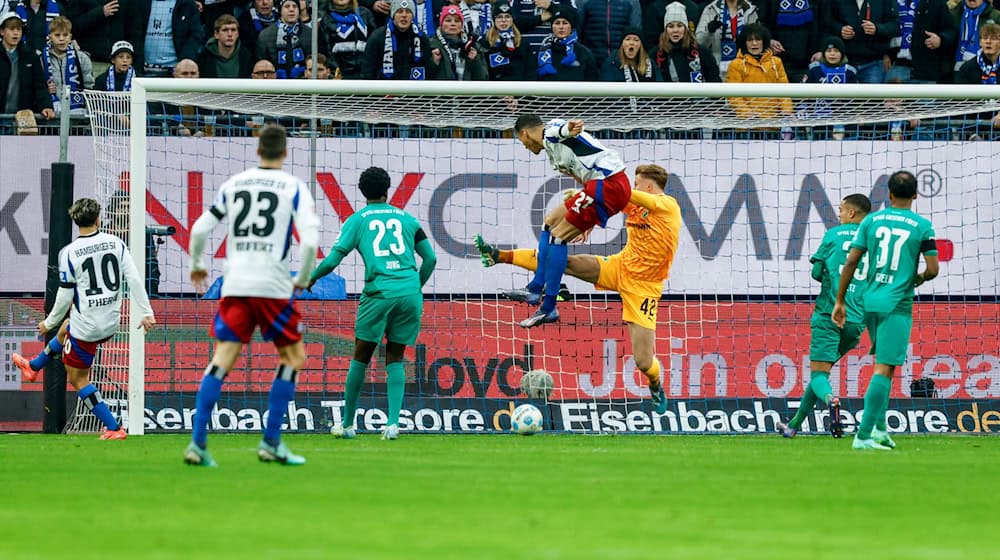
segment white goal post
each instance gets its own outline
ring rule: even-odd
[[[147,104],[153,101],[247,114],[419,126],[474,128],[501,130],[510,129],[517,114],[534,111],[544,117],[583,118],[590,130],[692,129],[810,127],[942,117],[1000,110],[1000,88],[946,85],[706,84],[500,82],[255,80],[137,78],[133,81],[128,119],[122,121],[118,135],[127,136],[130,213],[130,247],[135,263],[146,262],[145,236],[147,167]],[[128,329],[128,432],[133,435],[144,434],[145,382],[145,337],[141,330]],[[793,112],[758,118],[742,118],[734,114],[729,99],[742,98],[794,99],[799,105]],[[92,114],[102,94],[88,94]],[[130,301],[129,317],[138,315],[134,301]],[[124,107],[124,98],[119,97],[117,107]],[[145,267],[140,266],[140,276],[146,276]]]

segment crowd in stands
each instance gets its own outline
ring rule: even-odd
[[[1000,58],[1000,12],[987,0],[494,0],[320,0],[318,16],[312,13],[310,0],[139,0],[0,0],[0,115],[27,109],[51,119],[62,110],[83,111],[82,90],[129,91],[133,77],[297,79],[311,77],[312,25],[318,26],[318,78],[322,79],[679,82],[941,83],[996,84]],[[779,100],[733,99],[734,111],[743,116],[770,116],[791,112],[790,104]],[[69,108],[61,107],[57,93],[64,84],[70,86]]]

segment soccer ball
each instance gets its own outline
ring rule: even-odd
[[[521,379],[520,386],[521,391],[529,397],[535,399],[546,399],[552,394],[554,387],[554,382],[552,376],[545,371],[540,369],[536,369],[523,374]]]
[[[543,417],[541,412],[538,408],[531,404],[522,404],[515,408],[511,417],[511,431],[521,435],[531,435],[541,431],[542,427]]]

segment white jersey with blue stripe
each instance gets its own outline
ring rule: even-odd
[[[625,169],[625,164],[617,153],[607,148],[585,131],[574,137],[569,135],[567,121],[562,119],[553,119],[546,124],[544,132],[543,146],[554,169],[561,173],[573,176],[583,183],[606,178]]]
[[[72,290],[72,306],[70,310],[70,324],[73,337],[83,341],[98,341],[112,336],[119,328],[121,318],[122,296],[127,285],[131,297],[135,299],[143,316],[153,316],[147,296],[128,248],[120,238],[104,232],[96,232],[88,235],[82,235],[61,250],[59,256],[60,289]],[[66,310],[58,297],[57,303],[45,322],[49,330],[58,327]]]
[[[315,205],[309,190],[301,180],[279,169],[253,168],[236,175],[221,186],[215,200],[204,217],[206,222],[198,225],[198,236],[204,235],[225,217],[227,222],[226,261],[223,274],[222,296],[259,297],[282,299],[290,298],[293,291],[293,283],[289,273],[290,246],[293,238],[293,224],[297,228],[304,250],[307,237],[314,252],[318,233],[318,219],[315,213]],[[200,251],[197,256],[192,249],[193,270],[203,270]]]

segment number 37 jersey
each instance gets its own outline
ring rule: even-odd
[[[59,252],[60,287],[74,290],[70,324],[73,337],[85,341],[97,341],[112,336],[119,328],[121,312],[122,294],[126,282],[144,317],[153,314],[136,268],[126,245],[119,237],[103,232],[79,237]],[[57,325],[49,325],[52,329]]]
[[[223,184],[208,212],[214,218],[212,226],[226,217],[227,223],[226,261],[223,274],[222,296],[260,297],[282,299],[292,297],[293,285],[288,266],[294,225],[303,239],[315,237],[318,225],[314,202],[305,184],[297,178],[281,170],[275,169],[253,168],[236,175]],[[200,261],[195,268],[202,267]]]

